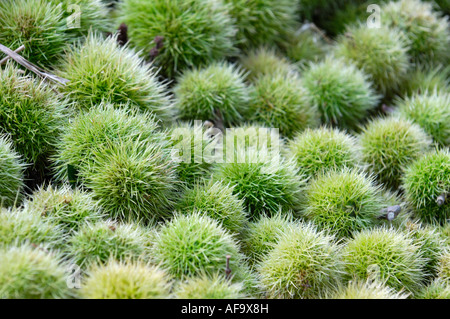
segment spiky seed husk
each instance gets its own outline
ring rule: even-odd
[[[240,123],[248,111],[248,104],[250,99],[249,90],[245,82],[246,75],[244,71],[235,65],[224,62],[215,62],[204,68],[196,68],[188,70],[181,75],[178,79],[178,83],[174,88],[175,100],[175,104],[180,114],[180,118],[184,120],[202,120],[223,121],[223,125],[230,125]]]
[[[331,299],[407,299],[410,294],[406,293],[398,292],[382,283],[376,281],[372,281],[352,280],[345,286],[339,285],[335,292],[328,297]]]
[[[286,74],[284,75],[296,74],[297,68],[273,47],[259,47],[259,48],[246,51],[244,56],[241,56],[240,63],[244,69],[248,71],[248,81],[255,81],[258,77],[266,75]]]
[[[239,280],[239,268],[243,266],[243,257],[239,251],[239,247],[233,236],[222,228],[219,223],[204,214],[200,212],[195,212],[189,215],[175,215],[173,219],[162,225],[155,237],[151,253],[155,262],[159,264],[175,277],[180,279],[184,279],[204,273],[210,275],[220,271],[225,272],[226,260],[227,255],[231,256],[230,263],[230,267],[235,280]]]
[[[10,140],[7,136],[0,135],[0,207],[8,207],[20,203],[24,186],[24,171],[26,166],[23,161],[20,155],[16,153]]]
[[[254,83],[254,87],[251,93],[251,99],[249,109],[248,121],[255,121],[273,128],[278,128],[281,135],[289,138],[293,136],[298,132],[310,127],[316,127],[319,123],[319,112],[310,95],[302,82],[297,76],[291,75],[287,76],[278,72],[277,74],[258,77]]]
[[[66,122],[65,117],[67,113],[65,108],[68,104],[65,98],[54,92],[52,87],[27,75],[23,76],[19,74],[19,70],[12,63],[8,62],[5,68],[0,71],[0,133],[4,133],[8,134],[12,141],[16,151],[23,156],[25,162],[32,165],[36,171],[41,172],[47,163],[49,157],[54,153],[56,144]]]
[[[106,265],[96,265],[89,269],[89,275],[81,287],[80,296],[87,299],[164,299],[169,298],[171,285],[169,277],[166,272],[158,267],[136,262],[119,262],[111,259]]]
[[[435,89],[432,91],[426,91],[414,94],[401,100],[397,100],[397,112],[403,117],[408,119],[421,126],[427,133],[431,135],[436,142],[443,146],[450,146],[450,91],[439,91]]]
[[[306,187],[302,214],[309,220],[310,220],[320,228],[328,230],[340,237],[350,237],[355,233],[361,230],[371,228],[379,223],[378,219],[382,214],[381,210],[385,207],[382,199],[380,187],[374,183],[374,178],[356,169],[351,169],[345,168],[341,170],[331,170],[313,179]]]
[[[448,192],[450,188],[450,154],[448,149],[441,149],[426,154],[410,164],[406,167],[402,181],[402,188],[404,191],[406,199],[417,216],[422,220],[428,222],[437,222],[441,224],[445,224],[450,216],[450,205],[446,203],[440,207],[436,201],[441,194],[447,194],[447,202],[448,200]]]
[[[242,283],[230,283],[223,274],[216,273],[212,275],[200,275],[181,282],[174,288],[174,294],[176,299],[240,299],[244,298],[243,287]]]
[[[23,245],[0,248],[0,286],[0,297],[7,299],[63,299],[72,297],[75,294],[68,288],[66,270],[58,254],[44,251],[39,248],[34,248],[29,245]]]
[[[146,223],[154,223],[160,219],[171,215],[171,210],[175,204],[179,187],[176,171],[176,163],[171,160],[171,149],[161,144],[145,142],[120,141],[115,145],[111,145],[99,149],[94,158],[92,166],[81,167],[79,174],[85,186],[92,191],[93,198],[97,200],[102,209],[113,218],[128,221],[142,221]]]
[[[270,217],[262,215],[259,219],[248,224],[247,227],[243,233],[242,248],[243,252],[249,257],[249,261],[252,265],[256,265],[264,260],[269,252],[270,252],[284,233],[288,231],[290,227],[295,227],[291,212],[280,212],[277,214]]]
[[[215,150],[221,149],[222,145],[222,134],[217,128],[213,127],[208,128],[203,125],[203,121],[199,126],[199,122],[195,121],[193,126],[191,123],[178,123],[169,129],[170,139],[175,153],[174,160],[178,163],[177,170],[179,179],[188,186],[193,186],[196,182],[200,182],[210,174],[211,165],[216,159],[220,159],[219,154],[216,158]]]
[[[381,16],[381,23],[390,26],[398,28],[405,33],[411,44],[409,52],[414,61],[431,64],[448,62],[450,55],[448,48],[450,45],[450,25],[448,21],[448,17],[443,17],[441,13],[433,10],[433,4],[417,0],[401,0],[388,2],[381,9],[383,13]]]
[[[234,41],[236,30],[233,19],[228,15],[228,7],[223,2],[214,0],[158,0],[154,1],[144,0],[126,0],[119,5],[117,21],[127,23],[130,42],[140,50],[142,56],[148,57],[151,49],[156,48],[155,37],[163,37],[163,47],[159,49],[158,53],[154,59],[155,64],[160,67],[163,74],[172,78],[182,71],[190,68],[208,64],[235,54]]]
[[[256,47],[261,45],[277,43],[282,43],[284,34],[295,27],[299,8],[298,1],[284,0],[254,0],[250,1],[242,0],[226,0],[225,2],[230,5],[229,13],[234,18],[238,30],[236,38],[241,47]]]
[[[411,96],[416,94],[421,95],[427,92],[432,93],[435,89],[439,92],[448,92],[450,89],[450,66],[445,67],[441,65],[435,66],[431,68],[427,66],[420,64],[410,71],[404,84],[402,88],[402,96]]]
[[[24,204],[27,210],[40,215],[45,219],[54,224],[62,226],[69,233],[78,230],[84,223],[94,223],[102,219],[103,215],[97,202],[93,200],[92,195],[86,191],[78,189],[72,189],[67,183],[57,187],[48,184],[47,188],[41,187],[36,190]]]
[[[450,251],[447,246],[447,249],[443,252],[439,258],[438,271],[438,278],[444,281],[448,284],[450,284]]]
[[[366,117],[368,112],[377,106],[379,99],[368,76],[356,67],[353,63],[329,56],[322,61],[317,63],[310,63],[306,69],[302,74],[302,79],[305,86],[311,95],[315,104],[317,104],[321,113],[322,123],[337,126],[341,128],[355,129],[359,123]]]
[[[436,279],[430,284],[414,296],[417,299],[450,299],[450,284],[444,280]]]
[[[18,49],[23,44],[25,48],[21,53],[22,56],[32,62],[41,66],[49,66],[53,64],[61,57],[67,41],[70,37],[66,34],[67,28],[66,20],[63,18],[64,10],[62,6],[50,1],[44,0],[6,0],[0,2],[0,43],[8,47],[12,50]]]
[[[68,178],[68,167],[71,166],[78,172],[82,166],[91,166],[93,163],[93,159],[100,149],[111,144],[116,144],[122,141],[151,141],[157,143],[164,143],[165,140],[161,134],[156,132],[158,126],[153,115],[147,112],[141,113],[124,108],[120,108],[116,109],[115,106],[106,103],[102,103],[87,112],[81,112],[74,117],[66,128],[58,142],[57,148],[57,152],[53,158],[55,175],[58,180],[66,181]]]
[[[439,231],[442,235],[442,237],[445,241],[446,245],[450,245],[450,221],[445,222],[443,225],[438,228]]]
[[[232,233],[239,234],[243,229],[247,221],[247,213],[244,207],[244,201],[234,194],[234,186],[218,181],[215,182],[211,180],[209,182],[205,181],[195,184],[192,188],[187,190],[180,201],[177,205],[177,210],[184,214],[189,214],[194,211],[200,211],[220,223],[223,228],[228,230]]]
[[[405,78],[411,66],[408,55],[409,43],[403,34],[395,29],[389,29],[386,25],[379,28],[369,28],[365,24],[361,23],[355,26],[349,26],[345,34],[338,37],[337,43],[334,52],[336,56],[341,57],[355,63],[361,69],[370,76],[370,78],[379,92],[387,96],[391,95],[398,89]]]
[[[319,29],[312,24],[304,24],[294,33],[290,35],[286,45],[284,47],[287,57],[295,63],[304,63],[310,61],[319,61],[324,58],[325,54],[329,49],[329,44],[325,37],[323,31]]]
[[[388,286],[398,291],[404,290],[413,293],[422,288],[424,276],[423,269],[427,260],[421,256],[418,245],[413,243],[413,240],[399,230],[391,229],[385,227],[373,228],[375,229],[364,230],[354,235],[353,239],[349,240],[343,251],[347,279],[376,280],[384,283]]]
[[[413,239],[413,243],[419,245],[419,251],[426,260],[426,263],[423,271],[426,277],[426,282],[431,282],[437,275],[437,266],[441,255],[445,246],[445,242],[437,228],[430,225],[424,225],[417,221],[405,223],[405,231],[408,236]]]
[[[361,166],[361,151],[356,139],[352,136],[336,128],[323,127],[316,129],[308,129],[296,135],[293,139],[288,142],[285,156],[294,158],[300,171],[300,174],[310,179],[320,174],[333,169],[338,170],[346,167],[351,168]]]
[[[431,139],[421,127],[409,120],[396,117],[389,117],[385,118],[377,118],[367,124],[359,136],[359,140],[362,150],[363,160],[368,166],[368,170],[375,175],[378,181],[388,187],[395,189],[400,186],[404,168],[413,161],[429,150],[431,145]]]
[[[4,247],[18,244],[29,243],[37,247],[41,247],[45,249],[50,248],[61,248],[66,237],[66,236],[61,227],[55,225],[44,218],[39,212],[27,209],[16,208],[12,209],[6,209],[2,208],[0,211],[0,246]]]
[[[108,220],[95,223],[96,224],[85,224],[75,233],[68,239],[68,253],[71,259],[79,266],[86,269],[95,265],[105,264],[112,258],[118,261],[127,261],[125,260],[135,261],[140,260],[145,261],[149,259],[149,250],[150,244],[148,241],[149,237],[146,233],[146,229],[136,224],[119,224]]]
[[[261,276],[261,281],[267,292],[269,298],[285,298],[289,299],[298,298],[317,298],[319,294],[330,289],[339,282],[342,272],[342,266],[341,257],[339,253],[339,245],[334,243],[334,238],[322,232],[318,232],[313,226],[309,224],[295,226],[282,235],[275,246],[261,263],[258,269]]]
[[[224,163],[216,165],[213,174],[215,180],[221,180],[234,186],[234,192],[239,198],[243,199],[246,207],[252,219],[257,217],[265,213],[269,215],[274,215],[280,210],[297,209],[300,202],[301,191],[305,183],[303,176],[299,175],[294,160],[282,158],[280,154],[276,152],[271,152],[265,154],[254,148],[247,148],[236,147],[233,159],[228,160]]]
[[[155,68],[150,64],[145,64],[138,54],[131,49],[127,45],[120,47],[117,41],[117,35],[104,39],[102,35],[92,31],[83,42],[79,41],[76,45],[67,50],[64,60],[60,63],[57,74],[70,81],[61,89],[74,101],[77,108],[88,111],[92,106],[105,102],[111,103],[116,107],[128,108],[135,107],[142,111],[153,112],[158,120],[167,121],[172,120],[175,113],[167,91],[166,84],[159,82]]]

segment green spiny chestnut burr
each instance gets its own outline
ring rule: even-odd
[[[430,152],[426,154],[410,164],[405,170],[402,183],[406,199],[417,216],[422,220],[428,222],[434,221],[443,224],[450,218],[450,208],[448,194],[450,187],[450,154],[447,148]]]
[[[151,254],[156,262],[166,269],[175,277],[181,279],[199,275],[204,273],[210,275],[220,271],[225,271],[227,255],[231,256],[230,262],[233,278],[238,279],[234,274],[239,274],[238,268],[242,267],[243,257],[239,251],[239,247],[232,235],[221,227],[219,223],[199,211],[188,215],[175,215],[173,219],[162,225],[155,237]]]
[[[5,133],[9,135],[16,151],[22,156],[25,162],[32,165],[32,168],[41,173],[48,161],[48,157],[54,153],[56,144],[64,126],[66,113],[65,108],[68,104],[66,100],[58,94],[54,92],[52,87],[29,76],[23,76],[19,74],[20,70],[8,62],[5,69],[0,70],[0,133]]]
[[[378,28],[370,28],[362,24],[348,27],[347,32],[339,37],[334,52],[337,57],[342,57],[354,63],[368,75],[379,92],[387,96],[392,95],[400,86],[404,80],[411,66],[408,55],[409,43],[405,36],[396,29],[389,29],[385,26]]]
[[[19,202],[22,196],[21,194],[24,187],[24,172],[26,165],[24,164],[20,155],[16,153],[10,140],[7,136],[0,136],[0,207],[8,207],[14,205]]]
[[[150,114],[138,114],[133,111],[125,109],[114,109],[108,106],[100,106],[87,113],[79,114],[69,126],[67,131],[62,138],[58,153],[55,159],[58,176],[64,179],[71,165],[78,173],[78,181],[85,187],[91,190],[94,200],[98,200],[104,212],[115,218],[128,220],[145,219],[150,222],[167,215],[168,209],[172,207],[178,182],[176,171],[177,164],[172,161],[172,152],[169,139],[165,137],[164,133],[156,131],[157,125]]]
[[[450,221],[445,222],[443,225],[438,228],[440,233],[441,233],[443,238],[445,241],[446,245],[450,245]]]
[[[145,142],[132,142],[124,140],[115,145],[110,145],[100,149],[95,155],[92,167],[82,167],[78,173],[84,182],[84,186],[91,190],[94,200],[97,200],[102,209],[113,218],[128,221],[144,220],[149,223],[153,223],[160,219],[171,215],[171,209],[175,204],[179,183],[176,172],[176,165],[171,158],[171,149],[161,144]]]
[[[61,248],[63,242],[65,238],[64,233],[60,226],[56,226],[45,219],[39,212],[28,209],[20,209],[16,208],[10,209],[6,209],[2,208],[0,211],[0,246],[4,247],[27,242],[37,247],[50,248]]]
[[[187,190],[178,204],[178,211],[188,214],[194,211],[200,211],[220,223],[224,229],[228,230],[232,233],[240,233],[244,226],[247,220],[247,213],[244,207],[244,201],[233,193],[235,187],[223,183],[219,181],[214,182],[210,181],[208,182],[204,181],[194,185],[193,188]]]
[[[396,27],[405,33],[411,44],[409,52],[414,61],[424,63],[446,63],[450,57],[448,48],[450,45],[450,25],[447,17],[443,17],[440,13],[433,10],[433,4],[417,0],[400,0],[398,1],[392,1],[384,5],[381,9],[383,13],[381,16],[381,23],[391,27]]]
[[[80,294],[82,298],[91,299],[164,299],[169,298],[171,285],[169,276],[162,269],[139,262],[119,262],[111,259],[106,265],[96,265],[90,268],[88,277],[81,288]]]
[[[270,216],[276,214],[280,209],[285,210],[296,209],[300,202],[300,196],[301,190],[304,185],[303,177],[299,174],[294,161],[285,159],[277,152],[264,153],[255,148],[243,148],[239,147],[235,149],[234,158],[229,158],[227,153],[227,162],[215,165],[214,176],[215,180],[221,180],[227,184],[234,185],[234,192],[239,198],[244,200],[245,206],[252,219],[265,213]]]
[[[343,128],[353,129],[357,127],[358,123],[366,117],[368,112],[377,106],[379,99],[367,75],[357,68],[353,63],[349,62],[329,56],[322,61],[317,63],[310,63],[302,74],[302,79],[305,86],[313,98],[314,103],[318,105],[321,115],[322,123],[337,126]]]
[[[318,232],[311,224],[305,224],[291,229],[282,235],[275,246],[263,260],[258,268],[261,276],[261,281],[267,292],[269,298],[317,298],[319,294],[330,289],[339,282],[342,272],[342,266],[341,257],[339,252],[340,246],[334,243],[334,238],[322,232]]]
[[[75,102],[75,106],[83,110],[88,110],[94,105],[100,104],[104,100],[118,107],[135,107],[140,110],[153,112],[158,120],[170,121],[175,113],[168,95],[166,85],[158,81],[156,72],[152,65],[146,65],[142,59],[131,49],[126,46],[120,47],[115,36],[105,39],[99,34],[94,32],[89,34],[85,41],[81,42],[67,50],[65,58],[60,64],[58,75],[69,80],[62,90]]]
[[[173,159],[178,163],[177,170],[179,179],[188,186],[192,186],[197,182],[201,181],[209,176],[211,166],[214,161],[221,159],[221,155],[220,150],[216,155],[215,151],[220,149],[222,141],[222,134],[216,127],[206,127],[202,121],[194,121],[194,126],[190,123],[176,123],[169,131],[173,149],[176,154]]]
[[[414,292],[422,288],[422,283],[424,279],[423,269],[425,265],[426,261],[421,255],[419,246],[413,242],[413,240],[401,231],[392,228],[380,227],[379,228],[367,229],[355,234],[353,239],[349,240],[344,248],[343,253],[346,271],[346,278],[352,280],[356,279],[365,280],[370,279],[385,283],[388,286],[398,291],[405,290],[409,292]]]
[[[405,82],[402,88],[402,96],[409,97],[415,95],[422,95],[427,92],[430,93],[436,91],[445,93],[450,91],[450,66],[443,67],[442,65],[435,66],[431,68],[427,66],[422,65],[418,65],[415,69],[410,71]]]
[[[323,32],[313,24],[308,24],[303,25],[289,37],[284,47],[287,57],[291,60],[297,63],[297,62],[304,63],[308,61],[320,61],[325,55],[329,48],[329,44]]]
[[[319,123],[319,111],[313,101],[309,93],[302,82],[297,76],[291,75],[287,76],[283,74],[279,74],[261,76],[255,80],[253,89],[251,93],[251,100],[249,110],[249,116],[247,120],[259,122],[269,127],[278,128],[281,135],[289,138],[293,136],[298,132],[310,127],[316,127]]]
[[[400,185],[404,170],[407,165],[429,150],[431,145],[431,139],[425,131],[418,125],[409,120],[393,116],[395,117],[378,118],[368,123],[359,136],[359,141],[362,148],[363,160],[368,166],[368,170],[372,173],[376,175],[378,181],[388,187],[396,190]]]
[[[225,0],[225,3],[230,5],[229,13],[235,19],[238,30],[237,35],[237,39],[241,47],[255,47],[267,44],[282,43],[282,37],[287,30],[291,30],[295,27],[298,13],[298,0],[253,0],[249,1],[243,0]]]
[[[45,0],[6,0],[0,2],[0,43],[8,47],[12,50],[16,50],[23,44],[25,47],[21,55],[28,60],[41,66],[49,66],[55,63],[61,56],[69,38],[66,33],[67,27],[66,22],[63,18],[64,11],[62,6],[58,6],[53,2]]]
[[[356,139],[352,136],[336,128],[322,127],[317,129],[308,129],[298,134],[291,140],[287,144],[286,156],[294,158],[300,171],[300,174],[309,179],[313,178],[318,175],[332,169],[340,170],[346,167],[353,168],[361,165],[361,152]]]
[[[240,299],[244,298],[243,287],[241,283],[231,283],[222,275],[218,273],[209,276],[204,274],[181,282],[174,289],[175,298],[180,299]]]
[[[127,108],[117,108],[113,105],[102,103],[87,112],[80,112],[75,116],[66,128],[62,135],[57,147],[58,150],[53,159],[55,174],[59,180],[67,180],[68,176],[68,167],[71,166],[78,171],[81,167],[88,166],[92,166],[94,158],[101,148],[111,144],[116,144],[122,141],[149,141],[157,143],[163,143],[164,139],[161,134],[156,132],[158,126],[154,117],[149,113],[138,113]]]
[[[227,126],[241,122],[248,110],[248,106],[250,98],[249,94],[249,90],[245,82],[246,74],[239,68],[234,65],[223,62],[211,63],[207,68],[197,68],[185,71],[178,79],[178,82],[174,89],[175,99],[175,104],[180,114],[180,118],[184,120],[204,120],[223,121],[223,124]]]
[[[431,135],[436,142],[443,146],[450,146],[450,91],[441,91],[435,90],[433,91],[426,91],[422,93],[417,93],[398,101],[397,104],[397,112],[403,117],[408,119],[421,126],[427,133]]]
[[[380,189],[374,182],[373,178],[356,169],[351,169],[345,168],[342,170],[331,170],[319,176],[311,181],[308,185],[305,191],[305,201],[303,207],[303,215],[319,227],[319,229],[325,229],[330,231],[340,237],[351,237],[354,233],[364,229],[370,228],[378,223],[378,219],[382,214],[381,210],[386,206],[383,202]]]
[[[23,245],[0,248],[0,286],[0,297],[7,299],[63,299],[73,297],[73,294],[68,287],[66,270],[58,254],[44,251],[39,248],[34,248],[29,245]]]
[[[447,250],[443,252],[439,258],[438,271],[438,277],[442,280],[450,284],[450,251],[448,248]]]
[[[84,223],[94,223],[101,220],[103,215],[97,202],[93,200],[91,194],[83,190],[76,189],[74,190],[66,184],[58,188],[48,184],[47,188],[42,187],[35,191],[31,196],[24,204],[27,209],[42,216],[47,220],[54,224],[61,225],[67,232],[77,231]]]
[[[440,279],[436,279],[430,284],[414,296],[416,300],[417,299],[450,299],[450,283]]]
[[[162,73],[171,78],[175,77],[181,71],[202,65],[207,65],[211,62],[225,58],[236,53],[234,46],[236,30],[233,19],[228,15],[228,7],[223,2],[214,0],[125,0],[120,4],[117,18],[119,23],[125,23],[128,27],[128,34],[131,44],[141,50],[141,54],[153,58],[156,65],[161,68]]]
[[[240,62],[244,69],[248,71],[249,73],[247,78],[251,81],[255,81],[258,77],[266,75],[271,76],[269,75],[283,74],[287,75],[297,73],[297,68],[289,60],[284,57],[272,47],[259,47],[259,48],[246,51],[245,55],[241,57]]]
[[[243,235],[242,245],[244,253],[249,257],[249,262],[255,265],[263,261],[276,244],[281,236],[291,228],[296,226],[292,218],[292,213],[288,212],[286,213],[280,212],[272,217],[262,216],[259,219],[248,224]]]
[[[131,261],[142,260],[148,260],[150,245],[148,241],[148,236],[145,229],[136,224],[118,224],[111,221],[101,221],[94,224],[85,224],[75,233],[68,239],[68,252],[71,259],[79,266],[86,269],[97,264],[105,264],[112,258],[118,261],[133,260]]]
[[[352,280],[345,286],[340,285],[329,297],[331,299],[407,299],[409,296],[409,294],[398,292],[384,284],[373,281]]]
[[[415,221],[416,222],[407,222],[405,226],[405,232],[413,239],[413,243],[419,245],[419,251],[424,258],[426,259],[426,263],[423,271],[426,276],[426,281],[429,282],[437,276],[437,268],[440,257],[443,251],[443,247],[445,247],[445,241],[442,237],[442,234],[436,229],[438,228],[428,225],[424,225],[419,222]]]

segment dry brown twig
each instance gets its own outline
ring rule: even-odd
[[[5,46],[0,43],[0,51],[8,56],[0,61],[0,65],[7,62],[10,59],[12,59],[19,64],[34,73],[40,77],[44,80],[50,80],[58,84],[63,85],[67,85],[65,84],[70,81],[52,74],[46,72],[46,71],[30,62],[24,58],[18,53],[24,50],[26,47],[22,46],[15,51],[12,50]]]

